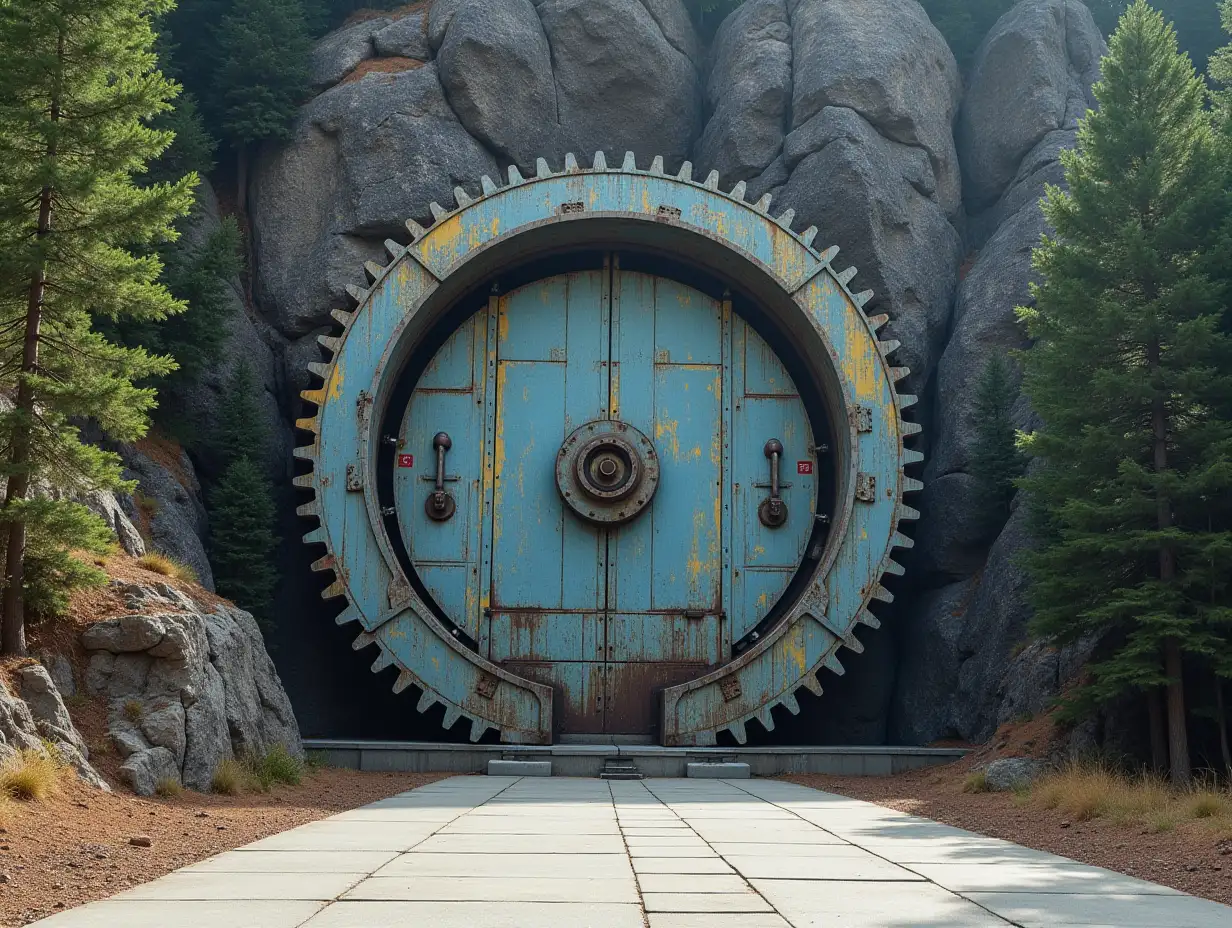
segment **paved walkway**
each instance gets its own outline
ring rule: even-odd
[[[457,777],[290,831],[197,864],[115,897],[36,923],[43,928],[532,928],[922,928],[1101,926],[1105,928],[1229,928],[1232,909],[1139,880],[868,804],[779,781],[537,779]]]

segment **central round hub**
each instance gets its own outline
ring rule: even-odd
[[[653,445],[645,435],[626,423],[605,420],[586,423],[566,439],[559,453],[556,470],[558,487],[564,500],[574,513],[588,521],[605,524],[615,524],[631,520],[649,504],[657,488],[659,477],[659,462]]]

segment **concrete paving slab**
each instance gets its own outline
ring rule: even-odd
[[[396,857],[373,875],[381,877],[409,876],[432,877],[459,877],[463,876],[484,877],[537,877],[546,874],[567,878],[631,877],[634,871],[626,854],[584,854],[570,855],[536,854],[506,855],[412,853]]]
[[[780,844],[765,842],[716,842],[710,845],[716,852],[725,857],[736,856],[748,857],[763,856],[774,858],[781,856],[826,858],[831,857],[862,857],[875,856],[868,851],[851,844],[792,844],[789,848]]]
[[[893,841],[861,842],[857,845],[881,857],[903,864],[925,864],[962,863],[993,864],[1011,862],[1037,863],[1041,864],[1072,863],[1068,858],[994,839],[983,838],[968,840],[948,838]]]
[[[923,881],[924,877],[910,870],[870,855],[862,857],[835,856],[827,857],[774,857],[768,856],[746,857],[730,855],[724,858],[746,879],[780,879],[826,881]]]
[[[407,928],[412,925],[427,928],[529,928],[580,928],[645,928],[641,907],[635,904],[557,903],[515,903],[341,902],[330,906],[305,924],[303,928]]]
[[[718,914],[712,913],[651,913],[649,917],[649,928],[791,928],[789,923],[776,914],[767,913]]]
[[[348,901],[534,902],[637,903],[637,889],[633,878],[561,878],[541,875],[537,877],[372,877],[355,886],[343,898]]]
[[[670,837],[685,834],[695,834],[688,826],[682,823],[677,827],[673,828],[663,827],[652,827],[648,828],[634,827],[622,825],[621,832],[628,837]]]
[[[619,853],[624,851],[624,841],[617,835],[562,835],[549,837],[540,835],[505,835],[498,841],[486,835],[440,834],[429,838],[416,847],[417,851],[440,853],[521,854],[530,853],[574,854],[585,853]]]
[[[662,912],[687,913],[725,913],[772,912],[771,907],[763,897],[752,891],[741,893],[642,893],[643,905],[647,913]]]
[[[695,845],[687,846],[658,845],[652,846],[630,846],[627,851],[632,858],[644,857],[677,858],[701,858],[718,856],[711,847],[703,842],[700,847]]]
[[[362,822],[323,822],[310,824],[243,846],[245,851],[305,851],[327,849],[339,851],[383,851],[402,852],[418,845],[428,838],[435,829],[412,826],[405,823]]]
[[[694,822],[692,827],[701,837],[710,842],[737,843],[819,844],[844,844],[843,839],[819,829],[796,828],[790,825],[781,829],[751,825],[739,827],[724,827],[718,828]]]
[[[734,871],[724,860],[717,856],[703,858],[653,857],[633,857],[631,861],[634,871],[639,874],[661,873],[666,874],[706,874],[733,873]]]
[[[706,842],[691,831],[686,831],[681,833],[667,836],[651,836],[625,835],[625,841],[630,848],[655,847],[686,847],[693,846],[706,847]]]
[[[795,928],[831,928],[837,923],[846,928],[994,928],[1007,928],[1006,922],[977,905],[943,889],[924,882],[913,883],[827,882],[821,892],[816,882],[791,880],[752,880],[752,886]]]
[[[655,874],[643,873],[638,875],[638,885],[642,893],[748,893],[748,886],[743,878],[735,874]]]
[[[281,873],[225,873],[177,871],[159,879],[123,892],[112,898],[119,900],[177,900],[181,901],[272,900],[331,901],[341,896],[363,879],[363,874]]]
[[[969,899],[1023,928],[1059,928],[1063,926],[1084,926],[1088,928],[1110,925],[1119,928],[1228,928],[1232,923],[1232,907],[1190,896],[1173,895],[1095,894],[971,893]]]
[[[223,925],[235,928],[297,928],[324,908],[324,902],[295,901],[198,901],[188,905],[178,901],[136,900],[124,901],[104,900],[53,916],[36,923],[42,928],[172,928],[218,928]]]
[[[438,834],[547,835],[573,834],[580,835],[618,835],[622,832],[615,821],[583,818],[577,821],[555,818],[543,818],[527,816],[501,817],[463,817],[441,828]]]
[[[909,868],[946,889],[964,894],[969,892],[1046,893],[1169,895],[1180,895],[1179,891],[1104,869],[1071,862],[1055,864],[1042,864],[1015,862],[1004,862],[996,864],[911,864]]]
[[[400,856],[394,851],[256,851],[237,850],[216,856],[184,868],[179,872],[274,873],[349,873],[368,875]]]

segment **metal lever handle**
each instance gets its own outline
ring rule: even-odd
[[[444,489],[445,477],[445,462],[446,454],[452,447],[452,440],[446,432],[440,432],[433,438],[433,446],[436,452],[436,465],[435,488],[426,501],[425,510],[428,517],[435,521],[444,522],[452,518],[456,511],[456,503],[450,494]]]
[[[759,505],[758,513],[761,523],[769,528],[777,528],[786,523],[788,513],[786,505],[780,496],[780,472],[781,460],[784,450],[782,442],[777,439],[770,439],[764,447],[764,454],[770,462],[771,475],[770,496]]]

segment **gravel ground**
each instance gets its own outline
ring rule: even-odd
[[[0,811],[0,926],[19,926],[157,878],[173,870],[270,835],[443,778],[436,774],[392,774],[325,769],[311,771],[299,787],[279,787],[270,793],[228,797],[187,793],[173,799],[142,799],[120,790],[112,796],[91,790],[73,779],[58,797],[43,803],[12,802]],[[131,838],[149,838],[151,847],[140,847],[129,843]]]
[[[1140,827],[1118,826],[1105,821],[1070,822],[1058,811],[1016,804],[1011,793],[963,794],[962,785],[971,764],[960,763],[887,777],[841,777],[821,775],[792,775],[783,779],[933,819],[951,825],[1131,875],[1226,904],[1232,904],[1232,839],[1221,839],[1199,823],[1183,825],[1170,832],[1153,833]]]

